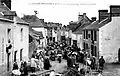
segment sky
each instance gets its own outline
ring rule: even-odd
[[[68,25],[70,21],[77,21],[78,19],[78,14],[81,14],[86,13],[86,14],[89,18],[93,17],[97,17],[98,19],[98,10],[107,9],[109,12],[109,6],[112,5],[120,5],[119,2],[119,0],[12,0],[12,10],[17,12],[18,16],[22,17],[24,15],[22,14],[29,15],[35,15],[34,10],[38,11],[38,12],[37,16],[41,19],[44,19],[45,22],[51,22],[62,23],[62,25]]]

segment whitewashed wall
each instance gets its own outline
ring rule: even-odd
[[[2,21],[0,21],[0,76],[3,76],[7,71],[7,57],[6,48],[8,44],[8,39],[7,36],[8,38],[7,31],[8,28],[12,29],[13,25],[13,23],[6,22]],[[9,67],[10,65],[10,70],[12,70],[13,60],[13,47],[10,51],[11,53],[9,59],[10,64]],[[11,37],[10,38],[12,42],[13,40],[12,34],[13,35],[11,31]]]
[[[14,51],[17,51],[17,56],[16,54],[17,58],[16,56],[17,60],[17,62],[21,62],[20,61],[20,50],[23,49],[22,52],[22,60],[27,61],[28,61],[29,57],[29,36],[28,38],[29,34],[29,27],[30,26],[26,25],[15,24],[14,28],[13,29],[14,43]],[[22,33],[21,30],[21,29],[23,29]],[[19,64],[20,64],[21,63],[19,63]]]
[[[104,57],[107,63],[108,62],[116,62],[118,59],[118,50],[120,47],[120,17],[112,17],[112,21],[104,26],[100,28],[99,33],[99,46],[100,56],[104,56]]]

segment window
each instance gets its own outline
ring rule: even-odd
[[[88,39],[88,30],[86,30],[86,39]]]
[[[91,30],[91,40],[93,40],[93,30]]]
[[[97,31],[95,29],[94,34],[94,40],[97,41]]]
[[[16,57],[17,51],[15,51],[14,54],[14,63],[16,61]]]
[[[89,33],[88,35],[89,39],[91,36]]]
[[[95,46],[91,45],[91,55],[94,56],[94,47]]]
[[[10,41],[11,37],[11,29],[9,28],[7,29],[8,37],[8,43],[10,43],[11,39]]]
[[[87,43],[86,44],[86,49],[89,49],[89,47]]]
[[[83,45],[84,50],[86,46],[85,45],[85,41],[83,44]]]
[[[84,37],[85,40],[85,30],[83,31]]]
[[[97,46],[94,46],[94,56],[97,56]]]
[[[29,42],[30,44],[33,40],[32,36],[29,35]]]
[[[22,61],[22,50],[24,49],[21,49],[20,52],[20,61]]]
[[[22,27],[20,31],[21,33],[21,41],[23,41],[23,29]]]

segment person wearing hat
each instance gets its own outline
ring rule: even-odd
[[[103,70],[105,62],[104,58],[103,57],[102,55],[101,58],[99,60],[99,66],[101,70]]]

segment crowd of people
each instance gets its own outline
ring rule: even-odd
[[[58,61],[58,63],[62,63],[61,62],[63,59],[67,61],[67,65],[68,69],[71,68],[73,68],[77,70],[82,74],[85,74],[85,71],[83,66],[82,68],[78,65],[80,64],[84,64],[82,65],[88,66],[92,69],[100,69],[103,70],[104,65],[105,61],[102,55],[101,58],[99,60],[94,56],[87,55],[90,53],[88,53],[84,50],[82,50],[79,48],[78,48],[76,44],[71,45],[73,46],[68,45],[64,42],[60,43],[54,42],[56,43],[47,44],[49,45],[45,47],[43,51],[39,51],[37,54],[37,50],[34,51],[29,62],[27,64],[24,60],[24,62],[21,62],[20,70],[21,76],[26,76],[28,75],[28,71],[30,71],[34,73],[35,71],[40,70],[38,71],[43,70],[48,70],[53,66],[50,63],[50,61]],[[18,66],[16,62],[15,62],[13,66],[13,70],[18,69]],[[97,65],[97,62],[98,63],[100,64]],[[99,66],[99,68],[97,67],[98,66]],[[28,67],[29,65],[29,69]]]

